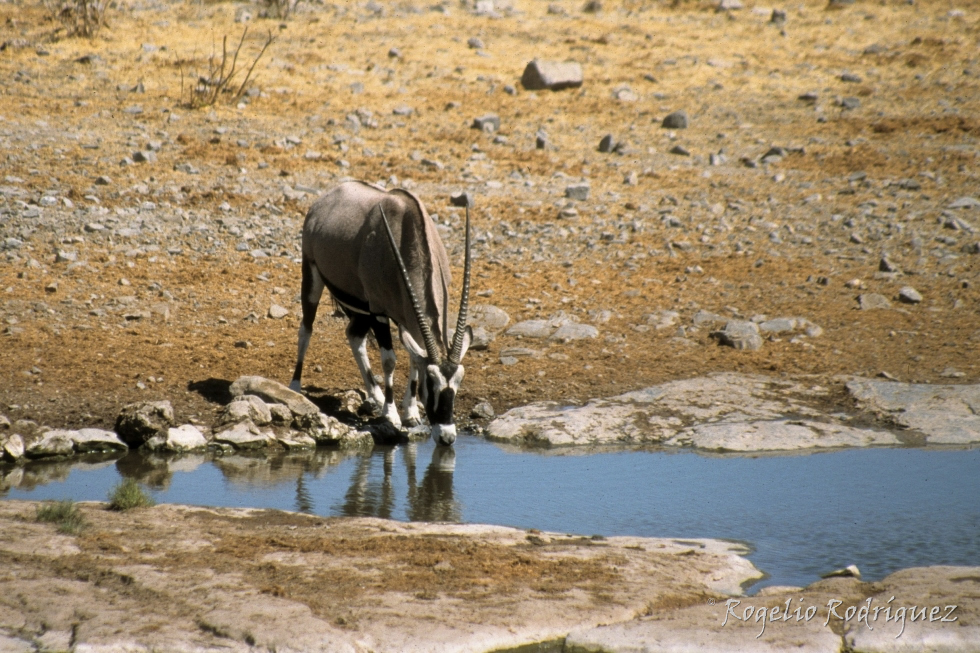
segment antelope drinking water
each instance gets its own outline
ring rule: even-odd
[[[433,223],[418,197],[402,188],[388,191],[367,183],[353,181],[340,184],[317,200],[306,215],[302,235],[302,323],[299,330],[298,357],[290,388],[300,392],[303,363],[322,291],[326,288],[349,319],[346,334],[369,396],[382,407],[382,415],[395,426],[420,424],[416,395],[422,401],[435,443],[450,446],[455,440],[454,401],[465,371],[461,363],[471,341],[473,331],[466,325],[470,274],[469,210],[467,206],[465,258],[460,305],[454,333],[449,341],[449,302],[450,270],[448,257]],[[401,405],[401,416],[394,404],[393,377],[396,359],[392,344],[390,321],[394,321],[411,361],[408,384]],[[380,348],[384,379],[383,392],[372,375],[367,352],[367,333],[372,330]]]

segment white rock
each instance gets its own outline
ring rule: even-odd
[[[214,441],[221,444],[228,444],[237,449],[255,449],[267,447],[275,443],[277,439],[271,430],[258,427],[249,420],[245,420],[236,424],[229,428],[214,435]]]
[[[80,453],[108,451],[124,451],[128,450],[128,446],[119,438],[115,432],[101,429],[89,428],[86,428],[71,432],[75,450]]]
[[[50,430],[42,434],[39,439],[26,445],[25,453],[28,458],[38,458],[42,457],[72,455],[74,452],[74,432],[66,430]]]
[[[208,443],[203,434],[197,426],[189,424],[168,428],[165,436],[158,436],[147,442],[146,446],[152,450],[178,452],[198,450],[206,448]]]

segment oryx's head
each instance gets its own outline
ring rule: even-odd
[[[452,445],[456,438],[456,428],[454,420],[454,402],[464,375],[464,368],[461,362],[472,340],[472,329],[466,325],[471,265],[470,250],[470,224],[469,207],[466,208],[465,249],[463,280],[457,323],[450,347],[446,350],[440,347],[433,333],[424,309],[410,282],[409,275],[385,214],[383,206],[379,205],[388,239],[400,269],[401,275],[411,301],[417,322],[424,341],[424,351],[405,329],[400,329],[402,341],[415,355],[425,360],[424,372],[420,381],[419,395],[422,401],[430,426],[432,438],[439,445]]]

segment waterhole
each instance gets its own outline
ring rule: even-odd
[[[838,568],[856,564],[867,581],[906,567],[943,564],[972,566],[980,561],[980,449],[956,450],[910,448],[849,450],[792,456],[742,456],[644,450],[559,453],[504,449],[479,438],[463,435],[454,448],[436,448],[432,443],[406,444],[353,454],[324,449],[303,453],[192,455],[171,458],[132,452],[120,457],[64,462],[33,462],[21,467],[0,467],[0,490],[9,499],[103,500],[122,477],[133,477],[147,485],[157,502],[295,510],[326,516],[374,516],[393,519],[485,523],[585,535],[731,539],[748,543],[752,562],[769,576],[748,589],[752,593],[767,585],[805,585]]]

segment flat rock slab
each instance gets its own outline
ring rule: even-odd
[[[933,444],[969,444],[980,442],[980,385],[952,385],[910,384],[864,379],[855,379],[846,384],[847,390],[864,410],[874,413],[877,417],[889,420],[903,429],[908,429],[922,434],[927,442]]]
[[[386,652],[418,651],[483,652],[541,642],[558,642],[573,630],[632,620],[639,614],[703,603],[709,597],[721,604],[746,582],[762,576],[743,556],[748,548],[730,541],[584,537],[491,526],[392,522],[379,519],[326,518],[274,511],[162,505],[118,514],[97,503],[78,504],[87,525],[78,536],[59,535],[55,524],[37,523],[35,502],[0,501],[0,556],[4,561],[4,591],[0,596],[0,636],[10,648],[23,642],[40,647],[99,653],[119,650],[244,651],[248,650]]]
[[[899,570],[879,582],[865,583],[851,577],[822,580],[805,588],[767,588],[754,597],[731,597],[722,602],[708,599],[700,604],[662,611],[623,623],[573,631],[565,640],[564,653],[606,653],[736,651],[743,653],[837,653],[843,649],[862,653],[977,652],[980,648],[980,567],[928,567]]]
[[[852,425],[847,415],[829,413],[820,403],[831,391],[826,387],[799,381],[726,373],[702,378],[676,381],[605,399],[594,399],[582,406],[563,406],[554,402],[541,402],[510,410],[491,423],[486,434],[491,440],[522,445],[542,446],[654,444],[733,452],[798,451],[843,447],[884,446],[906,444],[967,444],[980,442],[980,386],[922,386],[851,379],[846,388],[868,412],[888,425],[915,431],[904,435],[885,428]]]

